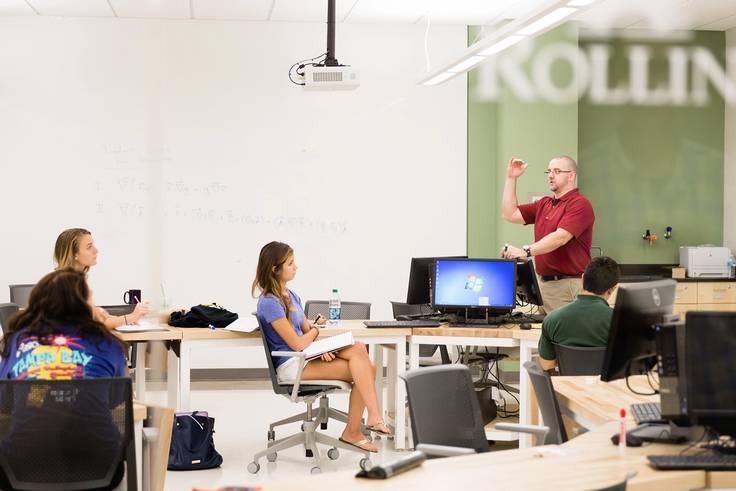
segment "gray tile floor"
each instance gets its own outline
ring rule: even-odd
[[[195,487],[213,488],[218,486],[235,485],[242,486],[261,482],[265,480],[291,478],[302,475],[307,476],[314,465],[314,459],[305,458],[303,448],[294,448],[280,453],[276,462],[270,463],[265,459],[260,460],[261,468],[257,475],[250,474],[246,468],[255,452],[265,448],[268,426],[270,422],[304,411],[304,405],[293,404],[283,397],[273,393],[268,382],[194,382],[191,399],[193,409],[205,410],[215,418],[215,446],[224,458],[221,468],[201,471],[171,471],[167,473],[165,489],[173,491],[189,490]],[[326,458],[326,447],[321,447],[324,458],[322,469],[323,473],[344,470],[359,471],[359,464],[362,454],[341,450],[338,460],[331,461]],[[384,438],[376,442],[379,447],[379,453],[372,456],[372,463],[377,464],[391,460],[405,453],[393,451],[393,442]],[[347,408],[347,394],[335,394],[330,397],[331,406],[343,410]],[[291,435],[299,430],[299,423],[276,428],[276,438]],[[152,390],[150,394],[150,401],[155,404],[165,404],[167,394],[162,390]],[[333,421],[325,432],[333,437],[339,437],[344,425]]]

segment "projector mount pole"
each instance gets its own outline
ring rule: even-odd
[[[328,0],[328,9],[327,32],[327,50],[326,57],[323,63],[326,66],[339,66],[339,63],[335,56],[335,22],[336,0]]]

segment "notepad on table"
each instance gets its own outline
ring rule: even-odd
[[[354,344],[354,340],[352,332],[343,333],[315,341],[303,350],[306,360],[317,358],[323,354],[329,352],[337,351],[341,349]]]
[[[115,329],[117,332],[126,333],[142,332],[153,331],[166,331],[167,329],[159,325],[143,319],[134,324],[124,325],[120,326]]]

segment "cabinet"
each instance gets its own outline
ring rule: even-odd
[[[674,312],[678,314],[682,317],[689,311],[702,311],[706,310],[729,311],[736,311],[736,281],[728,282],[701,281],[699,282],[678,282],[676,286]],[[616,289],[608,303],[613,307],[615,304],[616,296],[618,289]]]

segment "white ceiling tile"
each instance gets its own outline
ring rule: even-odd
[[[719,19],[703,25],[699,26],[699,29],[708,30],[728,30],[732,28],[736,27],[736,15],[730,15],[730,16]]]
[[[542,4],[547,0],[513,0],[504,2],[483,0],[456,0],[452,1],[442,0],[359,0],[347,19],[350,22],[398,22],[413,23],[424,19],[429,14],[432,23],[439,24],[481,25],[495,21],[501,18],[512,18],[526,12]]]
[[[111,5],[118,17],[127,18],[155,18],[178,19],[189,19],[191,15],[190,10],[190,0],[109,0]]]
[[[327,18],[327,0],[275,0],[273,11],[269,20],[276,21],[301,22],[326,22]],[[342,22],[357,0],[336,0],[336,22]]]
[[[260,21],[267,21],[275,0],[192,0],[192,5],[193,17],[199,19],[214,19],[237,20]]]
[[[106,0],[29,0],[30,5],[40,15],[72,17],[113,17],[114,14]]]
[[[35,11],[31,8],[29,4],[23,0],[0,0],[0,16],[37,15]]]

